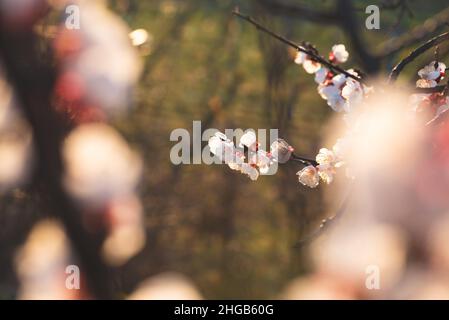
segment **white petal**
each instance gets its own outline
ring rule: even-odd
[[[252,149],[257,142],[257,140],[256,135],[254,131],[248,130],[250,131],[245,132],[240,139],[239,146],[241,148],[243,148],[245,146],[251,149],[251,147]]]
[[[298,51],[295,58],[294,62],[297,64],[303,64],[303,63],[307,58],[307,54],[303,53],[305,52]]]
[[[315,61],[308,59],[306,59],[303,63],[303,67],[306,72],[310,74],[312,74],[316,72],[321,68],[321,64]]]
[[[310,165],[297,172],[298,177],[298,181],[302,184],[309,187],[314,188],[318,186],[319,184],[319,178],[317,170],[314,166]]]
[[[326,79],[327,75],[329,71],[327,68],[323,67],[321,67],[315,74],[315,79],[314,77],[315,82],[319,84],[323,83]]]
[[[332,48],[332,52],[335,58],[338,63],[342,63],[346,62],[349,56],[349,54],[346,50],[345,46],[342,44],[337,44],[339,45],[334,45]]]

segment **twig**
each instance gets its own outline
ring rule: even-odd
[[[425,52],[433,47],[438,45],[443,42],[449,39],[449,31],[439,35],[431,39],[411,52],[408,56],[401,60],[392,70],[389,76],[388,82],[391,83],[395,81],[399,75],[406,65],[410,63],[419,56]]]
[[[386,58],[391,56],[397,53],[405,48],[409,47],[413,45],[418,41],[422,41],[427,38],[433,33],[442,28],[443,26],[447,25],[447,21],[449,20],[449,7],[448,7],[441,11],[437,14],[428,19],[422,24],[410,30],[403,35],[386,41],[378,46],[377,53],[376,55],[382,58]]]
[[[337,6],[336,11],[341,24],[341,27],[345,32],[350,40],[351,46],[357,56],[358,56],[360,64],[364,67],[365,71],[370,74],[375,74],[379,71],[380,65],[380,59],[377,57],[372,55],[371,51],[367,45],[363,40],[360,34],[360,26],[354,13],[354,9],[351,1],[347,0],[337,0]]]
[[[352,185],[350,185],[345,196],[338,209],[333,216],[323,219],[319,227],[309,235],[304,238],[295,244],[293,248],[300,248],[311,243],[311,242],[317,238],[334,223],[346,212],[349,202],[352,189]]]
[[[237,9],[233,11],[234,15],[254,25],[258,29],[266,33],[284,43],[297,50],[305,53],[310,56],[316,61],[324,65],[335,72],[343,74],[348,77],[352,78],[362,83],[365,82],[361,78],[348,72],[345,70],[333,64],[321,56],[316,54],[314,51],[297,44],[286,38],[266,28],[256,21],[251,17],[247,15],[241,14]]]
[[[290,160],[292,161],[296,161],[301,163],[307,166],[310,165],[317,166],[318,164],[315,160],[304,157],[298,156],[296,154],[292,153]]]

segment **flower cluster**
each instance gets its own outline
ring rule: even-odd
[[[443,92],[436,92],[432,93],[423,93],[411,95],[410,102],[412,106],[412,110],[417,114],[421,115],[425,115],[425,118],[430,118],[430,121],[434,120],[440,116],[441,114],[449,109],[449,97]],[[417,71],[420,78],[416,83],[417,88],[433,88],[437,86],[445,76],[446,67],[445,63],[434,61]]]
[[[249,130],[242,135],[239,140],[238,147],[235,146],[233,141],[229,140],[226,135],[220,132],[216,132],[214,136],[209,139],[208,143],[210,151],[222,162],[228,165],[231,169],[247,175],[250,179],[254,181],[258,179],[259,175],[265,175],[269,173],[270,169],[274,163],[284,163],[289,160],[293,152],[293,148],[283,139],[278,139],[273,142],[270,147],[270,152],[260,149],[260,144],[257,140],[256,135],[254,131]]]
[[[325,148],[321,148],[318,153],[316,157],[317,166],[311,165],[306,166],[301,170],[297,172],[299,182],[304,185],[309,187],[314,188],[318,186],[321,179],[324,183],[329,184],[334,180],[334,176],[336,173],[336,169],[337,169],[345,165],[345,164],[342,158],[342,146],[343,140],[339,139],[332,149],[332,150]]]
[[[223,135],[219,134],[212,138],[209,143],[212,152],[224,161],[232,160],[226,163],[232,168],[248,175],[252,180],[256,180],[260,173],[267,172],[273,161],[284,163],[292,159],[301,162],[304,167],[297,172],[298,180],[302,185],[314,188],[322,182],[326,184],[332,183],[338,168],[345,167],[347,178],[354,178],[353,171],[344,159],[344,149],[346,149],[348,138],[357,134],[359,114],[352,112],[364,105],[367,97],[373,92],[373,88],[367,86],[360,81],[361,73],[353,69],[349,69],[339,72],[337,66],[348,61],[349,54],[343,44],[334,45],[329,55],[328,63],[324,63],[315,48],[304,42],[303,47],[307,49],[298,51],[294,60],[296,64],[302,65],[306,73],[314,75],[314,79],[318,86],[318,93],[334,111],[344,113],[343,118],[348,126],[347,137],[338,139],[332,149],[321,148],[314,161],[292,155],[293,149],[284,140],[280,139],[272,144],[270,153],[258,151],[255,135],[247,135],[243,137],[240,146],[248,147],[260,160],[250,157],[248,164],[244,163],[245,157],[243,151],[236,151],[234,144]],[[411,95],[411,103],[416,114],[430,114],[429,123],[437,118],[449,109],[449,100],[447,89],[442,92],[421,93]],[[434,88],[444,79],[447,68],[443,62],[434,61],[418,71],[419,79],[416,83],[417,88]],[[287,151],[287,157],[282,159],[275,156],[275,152],[278,148]],[[229,156],[224,154],[229,150]]]
[[[102,120],[109,114],[115,114],[127,108],[130,104],[132,89],[137,82],[141,72],[142,64],[138,51],[132,44],[139,46],[147,40],[148,34],[143,30],[132,33],[121,19],[108,10],[104,3],[93,1],[76,0],[71,2],[80,7],[82,28],[76,29],[68,29],[62,23],[59,27],[53,45],[60,73],[56,85],[55,92],[58,110],[67,115],[74,123],[79,123]]]
[[[311,74],[315,74],[315,81],[318,85],[318,92],[320,95],[335,112],[349,112],[357,105],[361,103],[365,95],[369,93],[370,89],[358,81],[343,74],[335,74],[330,70],[316,61],[311,57],[303,52],[299,51],[295,59],[295,63],[302,65],[307,73]],[[347,61],[349,54],[343,44],[333,45],[332,50],[329,54],[329,61],[334,64],[339,64]],[[346,71],[355,76],[360,76],[355,70],[351,69]]]

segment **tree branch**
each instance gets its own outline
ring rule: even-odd
[[[311,243],[311,242],[317,238],[345,213],[348,207],[350,201],[350,197],[352,189],[352,184],[348,188],[346,193],[338,209],[333,216],[323,219],[319,227],[309,235],[294,245],[295,248],[300,248]]]
[[[347,0],[339,0],[337,4],[337,12],[339,20],[342,28],[348,36],[351,42],[351,46],[356,54],[359,58],[361,64],[367,73],[373,74],[378,72],[380,67],[380,59],[372,55],[367,47],[366,43],[364,43],[359,33],[360,27],[357,22],[356,18],[354,14],[354,9],[351,1]]]
[[[380,45],[376,51],[378,57],[385,58],[391,56],[406,48],[411,46],[418,42],[422,41],[438,30],[447,25],[449,18],[449,7],[428,19],[422,24],[410,30],[403,35],[399,37],[388,40]]]
[[[394,82],[405,67],[408,64],[431,48],[438,45],[443,42],[449,40],[449,31],[439,35],[431,39],[411,52],[411,53],[399,62],[392,70],[389,76],[389,83]]]
[[[324,65],[334,72],[343,74],[348,77],[352,78],[362,83],[364,82],[361,77],[352,74],[340,67],[335,65],[321,56],[317,54],[311,50],[299,45],[288,39],[270,30],[259,23],[251,17],[247,15],[241,14],[237,9],[233,11],[234,15],[254,25],[257,29],[262,31],[271,36],[297,50],[303,52],[312,57],[316,61]]]

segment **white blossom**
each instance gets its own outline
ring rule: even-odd
[[[307,58],[307,54],[303,53],[305,52],[299,51],[298,51],[295,58],[294,62],[297,64],[301,65]]]
[[[257,138],[255,132],[251,130],[249,130],[243,134],[239,141],[239,147],[241,148],[246,147],[250,149],[251,150],[256,150],[257,148]]]
[[[272,143],[270,147],[271,153],[274,160],[280,163],[286,163],[290,158],[294,150],[293,147],[288,144],[285,140],[281,139],[278,139]]]
[[[318,62],[312,60],[309,55],[301,51],[298,51],[295,58],[294,62],[297,64],[301,65],[302,64],[304,69],[307,73],[312,74],[319,70],[321,68],[321,64]]]
[[[428,80],[440,80],[445,74],[446,65],[444,63],[440,62],[433,61],[418,71],[418,75],[423,79]]]
[[[310,59],[306,59],[303,63],[303,67],[306,72],[310,74],[314,74],[316,72],[321,68],[321,64],[318,62],[314,61]]]
[[[335,173],[336,173],[335,168],[333,165],[329,164],[321,164],[317,166],[318,172],[318,174],[323,181],[327,184],[329,184],[333,181]]]
[[[348,112],[352,111],[353,107],[359,104],[363,101],[364,95],[364,91],[362,86],[359,82],[354,79],[350,78],[348,78],[344,87],[343,87],[341,95],[348,102],[343,106],[345,107],[345,111]]]
[[[332,50],[330,56],[330,60],[333,62],[339,63],[343,63],[346,62],[349,56],[349,54],[346,49],[344,44],[337,44],[332,47]]]
[[[438,85],[437,81],[433,80],[423,79],[418,79],[416,82],[416,87],[421,88],[432,88]]]
[[[323,67],[322,67],[317,71],[315,73],[315,77],[314,79],[317,84],[321,84],[325,81],[329,71],[327,68]]]
[[[319,177],[317,169],[312,165],[309,165],[296,173],[298,176],[298,181],[302,184],[309,187],[314,188],[318,186],[319,184]]]
[[[208,140],[208,144],[211,152],[220,159],[220,161],[227,163],[231,162],[235,160],[235,150],[234,143],[227,138],[223,133],[218,132]]]
[[[319,151],[319,152],[316,157],[316,161],[321,165],[333,165],[337,158],[333,151],[326,148],[321,148]]]
[[[327,101],[327,103],[334,111],[339,112],[344,111],[346,102],[344,98],[341,96],[341,92],[339,88],[335,85],[332,83],[328,85],[321,85],[318,87],[318,91],[321,97]]]
[[[248,175],[249,177],[252,181],[256,181],[258,179],[259,175],[259,171],[253,166],[247,163],[243,163],[241,166],[241,172],[244,174]]]

